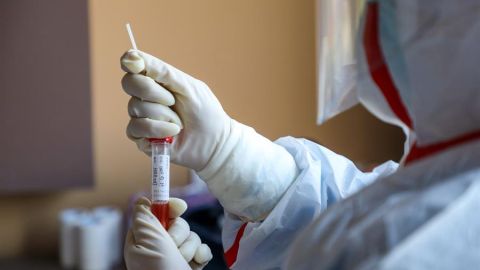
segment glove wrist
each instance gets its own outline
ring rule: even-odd
[[[206,182],[211,192],[216,196],[227,211],[250,221],[259,221],[266,217],[275,206],[298,174],[297,166],[292,156],[283,148],[257,133],[251,128],[230,119],[230,133],[224,142],[218,147],[205,167],[197,173]]]

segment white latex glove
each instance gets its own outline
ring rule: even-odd
[[[298,174],[296,165],[292,156],[283,148],[258,134],[254,130],[231,119],[224,111],[218,100],[206,84],[146,53],[139,51],[129,51],[122,56],[121,61],[122,67],[127,73],[122,80],[123,89],[132,97],[127,108],[132,119],[127,128],[127,136],[138,144],[139,149],[150,154],[150,143],[144,138],[156,138],[176,135],[172,148],[171,155],[172,162],[194,169],[207,184],[211,192],[216,196],[227,211],[247,220],[261,220],[270,212]]]
[[[191,270],[201,270],[212,258],[212,254],[210,248],[206,245],[201,243],[199,236],[195,233],[190,231],[190,228],[187,222],[178,216],[184,213],[187,207],[186,203],[182,200],[173,198],[169,201],[171,223],[168,232],[163,227],[155,216],[151,213],[150,208],[151,203],[147,198],[143,197],[137,201],[134,210],[132,228],[128,231],[124,251],[126,265],[129,270],[143,269],[156,270]]]

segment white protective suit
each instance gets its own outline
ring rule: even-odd
[[[288,138],[277,141],[294,156],[300,169],[300,174],[269,216],[261,223],[243,223],[231,216],[227,220],[224,236],[227,260],[233,269],[477,269],[480,264],[480,215],[476,214],[480,206],[480,81],[480,54],[478,48],[480,41],[480,2],[473,0],[451,1],[386,0],[368,2],[358,41],[359,72],[357,92],[358,99],[381,120],[401,126],[409,136],[406,143],[407,154],[403,160],[404,165],[388,177],[390,169],[384,165],[374,170],[374,174],[362,174],[352,166],[346,166],[348,161],[313,143]],[[318,214],[331,203],[376,180],[376,182],[352,196],[334,205],[322,214]]]

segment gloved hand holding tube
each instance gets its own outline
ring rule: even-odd
[[[172,269],[201,270],[212,258],[211,249],[206,245],[201,243],[201,239],[195,233],[190,231],[188,223],[179,217],[187,208],[187,204],[181,199],[169,199],[170,163],[170,145],[174,138],[170,136],[155,136],[147,139],[151,145],[152,167],[152,177],[151,202],[146,198],[142,198],[137,201],[133,217],[133,226],[128,232],[124,250],[125,263],[128,269]],[[129,24],[125,25],[133,48],[137,49],[135,40]],[[172,105],[172,100],[166,102],[166,106]]]
[[[177,136],[172,144],[171,161],[177,164],[194,169],[207,184],[211,192],[216,196],[227,211],[247,221],[259,221],[267,216],[299,173],[294,159],[285,149],[256,133],[253,129],[230,118],[225,112],[217,99],[205,83],[148,54],[138,50],[130,50],[121,57],[121,67],[127,73],[122,80],[123,89],[132,97],[128,105],[128,109],[131,119],[127,128],[127,136],[136,143],[139,149],[150,155],[151,147],[148,138],[161,138],[171,136]]]
[[[167,232],[150,210],[151,206],[151,201],[144,197],[137,200],[133,213],[132,228],[128,231],[124,249],[124,253],[126,265],[128,270],[145,269],[156,269],[201,270],[212,258],[212,254],[209,247],[202,243],[198,235],[190,230],[188,223],[179,216],[187,210],[187,204],[183,200],[175,198],[170,199],[168,204],[170,210],[168,220],[170,226]]]

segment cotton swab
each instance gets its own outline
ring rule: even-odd
[[[131,45],[132,43],[132,48],[135,50],[137,50],[137,48],[135,40],[129,23],[127,23],[126,26],[127,31],[130,39]]]

